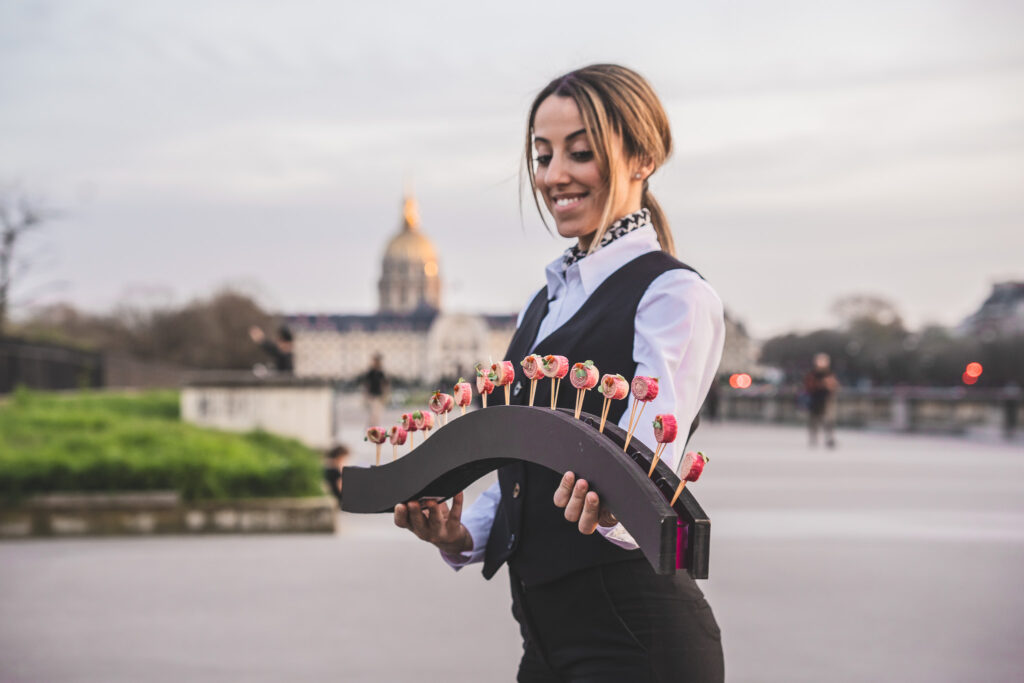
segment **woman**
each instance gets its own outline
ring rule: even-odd
[[[555,79],[539,93],[530,110],[526,149],[528,176],[539,208],[542,200],[562,237],[576,238],[576,244],[546,268],[547,283],[524,309],[506,357],[515,361],[529,353],[565,355],[572,361],[591,359],[602,372],[659,377],[662,390],[646,414],[673,413],[682,425],[694,419],[718,368],[724,337],[722,305],[716,294],[693,270],[673,258],[674,245],[666,219],[648,189],[648,179],[671,153],[671,137],[667,117],[651,86],[637,73],[616,65],[592,65]],[[711,611],[693,580],[682,571],[671,577],[655,575],[632,539],[583,479],[524,462],[499,469],[499,481],[462,514],[462,493],[455,496],[450,510],[445,504],[411,502],[395,507],[395,523],[439,547],[446,562],[457,568],[482,560],[487,579],[507,562],[512,586],[513,610],[525,641],[518,681],[719,681],[724,679],[720,635]],[[625,426],[631,405],[619,400],[607,418]],[[603,399],[589,391],[583,410],[597,414]],[[634,437],[653,445],[653,428],[645,420]],[[546,405],[550,382],[538,383],[535,405]],[[664,456],[674,467],[682,456],[683,442]],[[560,392],[560,406],[573,407],[574,391]],[[525,391],[517,391],[512,402],[525,403]],[[529,386],[517,368],[517,386]]]

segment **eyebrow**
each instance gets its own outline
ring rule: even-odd
[[[586,129],[580,129],[566,136],[564,140],[569,141],[578,136],[586,133]],[[550,144],[550,141],[547,139],[539,136],[535,136],[535,141]]]

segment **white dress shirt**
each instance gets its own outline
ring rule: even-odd
[[[659,378],[659,394],[645,409],[633,437],[654,449],[653,419],[655,415],[667,413],[676,415],[680,435],[661,457],[671,467],[676,468],[682,456],[688,430],[711,386],[721,359],[725,333],[722,303],[715,291],[702,279],[690,270],[674,269],[664,273],[653,281],[641,299],[636,313],[633,358],[637,363],[636,375]],[[604,280],[624,265],[643,254],[660,249],[653,226],[648,224],[616,239],[563,270],[561,256],[546,267],[548,311],[539,328],[535,342],[542,340],[569,320]],[[496,482],[464,511],[462,521],[473,539],[473,550],[456,555],[441,554],[446,562],[456,569],[482,560],[501,495]],[[598,531],[610,542],[628,549],[639,547],[621,524],[610,527],[598,527]],[[631,393],[618,425],[626,430],[634,400]],[[530,303],[519,313],[518,327]]]

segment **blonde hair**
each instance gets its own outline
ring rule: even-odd
[[[589,252],[595,249],[612,221],[620,217],[612,216],[612,204],[618,192],[615,170],[626,161],[638,159],[651,162],[656,169],[667,160],[672,150],[671,133],[667,116],[659,99],[647,81],[637,73],[627,68],[612,64],[595,64],[575,70],[553,80],[538,93],[530,108],[526,137],[525,160],[530,186],[537,209],[541,211],[533,162],[533,148],[534,120],[540,104],[551,95],[574,99],[579,109],[590,145],[603,178],[608,182],[606,201],[599,224],[590,244]],[[675,256],[674,240],[664,213],[648,188],[648,179],[644,179],[641,206],[648,209],[662,250]],[[614,144],[616,135],[621,139],[624,159]]]

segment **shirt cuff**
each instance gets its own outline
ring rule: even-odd
[[[471,531],[467,530],[473,543],[473,549],[455,554],[451,554],[441,551],[440,554],[443,560],[451,567],[457,571],[467,565],[483,561],[486,549],[486,544],[477,543]]]
[[[611,526],[598,526],[597,530],[606,540],[619,547],[629,550],[640,548],[638,544],[632,536],[621,523]]]

